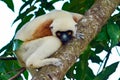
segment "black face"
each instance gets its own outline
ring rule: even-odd
[[[69,31],[58,31],[56,32],[56,36],[61,40],[63,44],[67,43],[70,39],[71,41],[71,39],[73,36],[73,31],[71,30],[67,30]]]

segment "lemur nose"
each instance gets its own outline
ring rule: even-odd
[[[71,41],[72,35],[72,33],[67,31],[59,31],[57,32],[56,33],[57,37],[60,39],[63,44],[67,43],[70,39]]]

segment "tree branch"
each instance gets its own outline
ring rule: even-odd
[[[0,60],[17,60],[17,58],[15,57],[0,57]]]
[[[27,68],[23,67],[19,69],[17,74],[10,78],[9,80],[15,80],[19,75],[20,77],[21,73],[23,73],[26,69]]]
[[[58,54],[55,54],[51,57],[56,57],[61,59],[63,64],[61,66],[57,67],[51,65],[47,66],[44,67],[38,70],[38,71],[34,69],[29,69],[31,72],[33,76],[32,80],[62,80],[69,68],[74,64],[76,60],[79,56],[86,48],[86,47],[90,42],[99,32],[104,24],[106,23],[112,13],[120,2],[120,0],[96,0],[95,4],[92,6],[90,10],[86,12],[84,18],[78,22],[78,31],[76,32],[81,33],[85,34],[84,35],[84,40],[80,39],[82,40],[74,39],[66,45],[61,47],[56,53]]]

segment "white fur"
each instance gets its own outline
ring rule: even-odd
[[[78,14],[60,10],[61,11],[55,10],[56,11],[52,11],[52,12],[45,15],[40,16],[29,22],[22,27],[17,33],[15,37],[15,39],[19,39],[24,41],[24,42],[20,48],[16,51],[16,54],[21,65],[25,67],[27,67],[38,68],[42,66],[51,64],[55,65],[59,65],[60,63],[60,59],[56,58],[47,58],[50,56],[59,49],[61,45],[61,41],[56,37],[55,32],[59,30],[59,31],[61,30],[62,31],[67,30],[71,30],[75,33],[73,35],[74,37],[76,33],[76,29],[75,27],[76,23],[73,18],[74,17],[79,20],[79,19],[83,17],[82,16]],[[53,26],[53,29],[51,29],[53,36],[46,36],[41,38],[33,39],[33,36],[32,36],[35,31],[39,26],[40,25],[44,22],[48,21],[46,20],[53,20],[52,24],[49,25],[50,27]],[[29,40],[31,41],[28,41]]]
[[[50,26],[50,27],[53,26],[52,32],[55,37],[55,32],[59,30],[63,30],[61,31],[65,30],[69,30],[67,29],[73,30],[74,34],[73,35],[77,34],[76,33],[76,29],[75,27],[76,23],[73,18],[74,17],[78,18],[76,19],[78,20],[82,18],[82,15],[75,13],[71,13],[66,11],[60,10],[53,10],[55,11],[51,11],[50,13],[40,16],[29,22],[24,25],[17,33],[15,39],[19,39],[25,41],[31,39],[32,39],[32,35],[36,29],[40,25],[44,22],[48,20],[53,20],[53,22]]]
[[[37,39],[23,44],[17,52],[17,54],[19,54],[18,56],[24,61],[27,67],[38,68],[42,66],[50,64],[54,62],[56,64],[57,61],[61,61],[59,59],[55,58],[46,58],[53,54],[57,49],[58,51],[58,49],[61,45],[61,44],[60,40],[56,37],[52,36],[48,36],[46,37]]]

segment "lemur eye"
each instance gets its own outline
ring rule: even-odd
[[[67,33],[68,35],[72,35],[72,31],[70,30],[68,30]]]
[[[56,33],[57,36],[60,36],[61,34],[60,30],[59,32],[58,30]]]
[[[50,29],[53,29],[53,26],[50,26]]]

